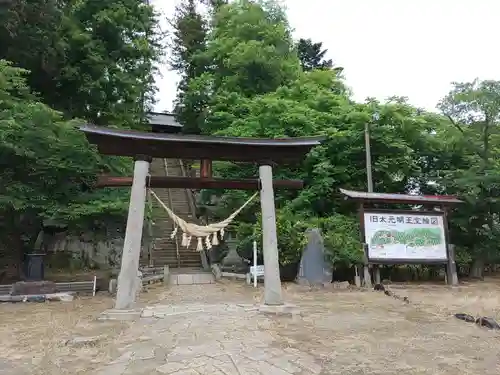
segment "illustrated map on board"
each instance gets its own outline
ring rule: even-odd
[[[429,260],[446,259],[447,257],[443,218],[442,216],[407,214],[402,214],[372,213],[368,212],[365,215],[365,241],[368,245],[369,258],[376,259],[418,259]]]

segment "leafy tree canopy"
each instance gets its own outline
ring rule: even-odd
[[[498,247],[491,242],[498,238],[495,226],[498,222],[496,205],[498,167],[495,156],[498,149],[497,127],[498,107],[495,82],[476,82],[458,85],[440,104],[444,115],[426,112],[409,105],[404,98],[394,97],[383,103],[369,98],[365,103],[355,103],[337,73],[331,70],[331,61],[323,61],[326,53],[321,44],[306,39],[293,44],[285,14],[275,2],[236,1],[220,7],[212,16],[205,50],[196,56],[209,63],[206,72],[187,82],[184,97],[189,102],[200,104],[203,115],[199,129],[208,134],[274,138],[324,134],[328,140],[313,150],[302,165],[294,168],[274,168],[275,178],[303,178],[308,186],[300,193],[276,192],[280,233],[283,239],[280,250],[293,252],[281,255],[282,260],[298,259],[301,240],[291,238],[295,235],[301,236],[300,231],[286,231],[294,221],[323,228],[333,261],[348,264],[360,260],[358,232],[355,228],[355,206],[339,197],[339,187],[366,191],[364,128],[367,122],[370,127],[375,191],[386,192],[438,194],[457,194],[468,198],[471,210],[460,207],[452,218],[452,240],[463,245],[472,254],[479,245],[498,254]],[[219,192],[219,208],[214,214],[223,217],[247,198],[240,192]],[[220,163],[215,172],[225,177],[249,176],[257,173],[256,167]],[[240,238],[245,244],[250,237],[244,223],[258,223],[258,211],[242,215]],[[476,219],[478,224],[470,225]]]
[[[74,222],[91,221],[104,213],[122,216],[126,210],[126,200],[119,191],[94,193],[91,189],[97,173],[101,171],[113,171],[119,173],[128,171],[128,164],[119,159],[103,158],[89,146],[83,134],[76,127],[81,121],[64,121],[60,114],[41,102],[31,91],[26,82],[27,71],[14,67],[4,60],[0,60],[0,161],[2,173],[0,177],[0,214],[4,217],[3,228],[11,242],[16,244],[25,240],[31,241],[41,228],[44,219],[53,219]]]
[[[323,49],[321,42],[315,43],[310,39],[304,39],[300,38],[297,45],[298,56],[300,60],[302,69],[305,71],[309,71],[315,69],[331,69],[333,66],[333,61],[330,59],[325,59],[325,55],[326,55],[328,51]]]
[[[0,14],[0,43],[2,47],[1,57],[30,72],[27,77],[29,86],[38,93],[46,104],[60,111],[68,118],[79,117],[99,125],[137,126],[143,118],[143,104],[151,103],[154,92],[153,67],[160,54],[157,20],[152,8],[140,0],[98,1],[65,1],[48,0],[38,1],[16,0],[3,5]]]

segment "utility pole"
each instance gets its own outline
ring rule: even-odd
[[[367,184],[368,194],[373,192],[372,162],[371,157],[370,127],[370,123],[366,121],[364,130],[365,142],[366,166]],[[365,259],[364,270],[363,274],[364,278],[364,283],[366,287],[372,287],[371,277],[368,265],[367,258],[367,253]],[[378,265],[374,266],[375,276],[375,283],[378,284],[381,282],[380,278],[380,270]],[[372,123],[378,121],[379,117],[378,113],[374,113],[372,116]]]
[[[373,192],[373,188],[372,167],[371,154],[370,133],[370,125],[367,121],[365,124],[365,141],[366,163],[366,168],[367,182],[368,192],[371,193]]]

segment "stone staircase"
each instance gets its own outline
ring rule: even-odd
[[[171,268],[201,268],[202,264],[199,252],[195,251],[196,244],[193,241],[188,249],[181,246],[182,233],[179,231],[175,239],[169,238],[174,228],[172,221],[162,206],[152,197],[153,213],[153,224],[152,228],[153,242],[153,246],[151,252],[151,260],[154,266],[160,266],[167,265]],[[195,215],[192,211],[188,196],[191,193],[185,189],[171,189],[155,188],[154,191],[163,202],[177,215],[183,219],[190,222],[196,221]],[[181,166],[181,161],[177,159],[153,159],[150,170],[151,175],[160,176],[183,176],[183,170]]]

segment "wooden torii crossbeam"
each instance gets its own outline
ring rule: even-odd
[[[205,189],[223,189],[246,190],[260,190],[260,182],[258,178],[250,179],[229,179],[207,178],[185,177],[176,177],[151,176],[148,181],[148,186],[154,188],[170,188]],[[96,187],[131,187],[133,182],[133,177],[98,176]],[[303,188],[304,184],[302,180],[273,180],[273,187],[279,189],[291,189],[295,190]]]
[[[272,139],[200,136],[142,132],[107,128],[87,125],[80,128],[85,134],[89,142],[96,145],[101,154],[133,157],[135,161],[133,178],[117,179],[112,177],[105,180],[101,177],[101,186],[107,183],[123,186],[132,183],[131,196],[121,264],[115,309],[131,309],[135,303],[137,269],[139,265],[147,181],[152,158],[191,160],[199,160],[201,165],[199,178],[166,178],[151,177],[151,183],[172,187],[189,188],[193,186],[218,187],[233,189],[260,189],[261,200],[265,279],[264,301],[268,305],[283,305],[279,269],[274,198],[274,187],[301,188],[302,181],[273,181],[272,166],[299,163],[313,147],[320,144],[324,137],[316,137]],[[222,180],[212,178],[212,161],[225,161],[255,163],[259,165],[259,179],[245,180]]]

